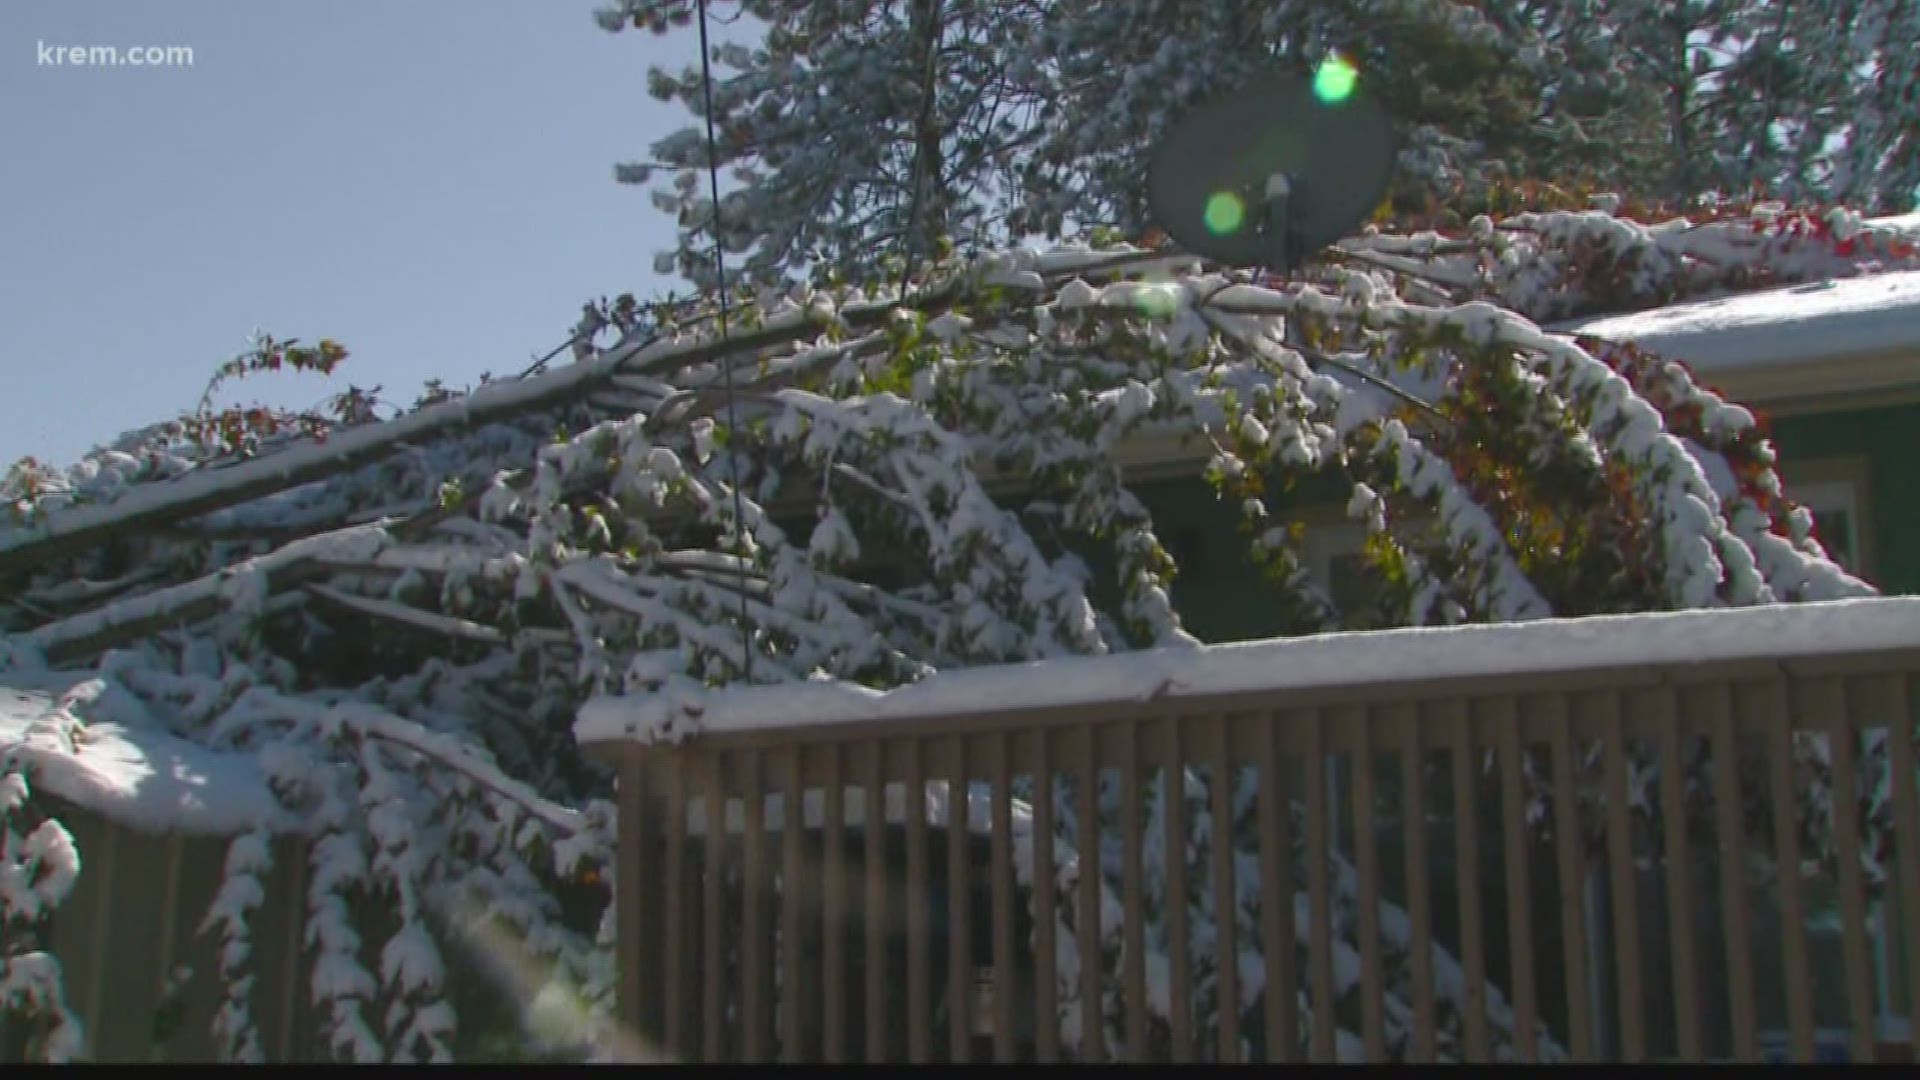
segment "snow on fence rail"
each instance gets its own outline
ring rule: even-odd
[[[884,693],[837,681],[731,689],[697,703],[692,729],[714,733],[811,724],[920,719],[1005,709],[1025,710],[1244,693],[1305,692],[1413,680],[1511,676],[1664,663],[1682,658],[1695,662],[1851,653],[1881,648],[1920,648],[1920,598],[1855,600],[1469,625],[1323,634],[1310,637],[1121,653],[1108,656],[999,665],[941,673],[915,685]],[[685,706],[663,695],[597,698],[584,705],[574,731],[583,743],[646,739]]]
[[[676,745],[630,737],[651,721],[645,702],[598,701],[579,724],[620,766],[619,955],[622,1020],[677,1058],[819,1060],[1756,1059],[1779,1031],[1796,1058],[1812,1058],[1817,1030],[1844,1029],[1854,1061],[1899,1055],[1920,1013],[1920,934],[1920,866],[1913,737],[1920,658],[1920,599],[1906,598],[1319,638],[976,670],[882,696],[826,685],[737,691],[705,699],[698,734]],[[964,840],[945,828],[954,790],[968,792]],[[867,827],[868,791],[885,791],[885,828]],[[798,805],[807,827],[789,829],[778,808]]]

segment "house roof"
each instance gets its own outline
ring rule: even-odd
[[[1629,341],[1684,362],[1701,372],[1902,350],[1920,355],[1920,271],[1906,271],[1810,283],[1562,324],[1552,329],[1618,341]]]
[[[1920,271],[1900,271],[1828,280],[1557,324],[1548,329],[1565,334],[1583,334],[1609,341],[1632,343],[1686,364],[1730,399],[1782,409],[1823,409],[1848,401],[1871,404],[1920,389]],[[1919,230],[1920,215],[1912,215]]]
[[[1826,280],[1555,324],[1549,330],[1635,344],[1684,363],[1736,399],[1756,401],[1852,391],[1876,391],[1920,385],[1920,271],[1900,271]],[[1867,226],[1900,230],[1920,237],[1920,211],[1866,220]]]
[[[230,835],[261,825],[286,824],[263,773],[251,755],[214,750],[161,731],[109,722],[82,723],[71,712],[75,697],[91,697],[93,688],[74,675],[45,673],[44,681],[27,672],[8,672],[9,685],[0,685],[0,759],[28,767],[33,788],[95,813],[121,826],[152,834]]]

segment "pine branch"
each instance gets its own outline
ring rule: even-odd
[[[1309,348],[1303,345],[1290,344],[1286,347],[1298,352],[1312,365],[1323,365],[1343,372],[1416,408],[1437,419],[1445,420],[1444,416],[1437,407],[1384,379],[1356,367],[1338,358]],[[1211,326],[1249,352],[1259,355],[1267,343],[1245,336],[1219,320],[1213,311],[1233,313],[1231,305],[1209,304],[1199,312]]]
[[[82,578],[70,579],[16,598],[15,603],[52,609],[80,607],[105,601],[124,594],[140,586],[166,576],[165,565],[149,562],[126,574],[108,581],[98,581]]]
[[[448,734],[433,731],[416,722],[360,701],[324,708],[312,702],[276,693],[265,693],[261,698],[263,706],[288,718],[316,724],[325,732],[344,727],[356,734],[406,748],[425,757],[528,811],[548,826],[567,835],[575,833],[588,824],[587,814],[552,803],[524,784],[507,776],[477,751]]]
[[[256,586],[264,596],[310,579],[325,570],[315,560],[324,553],[366,559],[391,541],[384,521],[296,540],[280,549],[181,584],[113,602],[103,607],[47,624],[21,635],[54,663],[67,663],[174,626],[197,621],[218,612],[229,603],[227,590],[244,577],[259,575],[266,579]]]
[[[329,602],[365,615],[400,623],[410,628],[495,646],[507,645],[508,638],[497,629],[467,620],[428,611],[405,604],[352,594],[321,583],[312,583],[304,586],[305,591]]]
[[[344,517],[332,514],[314,514],[306,519],[283,525],[233,525],[218,527],[203,527],[187,524],[166,527],[157,531],[163,539],[187,542],[264,542],[276,546],[346,526],[364,524],[384,519],[397,521],[420,516],[435,508],[435,504],[419,500],[355,512]]]

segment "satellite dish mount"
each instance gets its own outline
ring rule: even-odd
[[[1288,77],[1270,78],[1198,107],[1182,117],[1156,147],[1149,162],[1148,188],[1152,217],[1181,247],[1230,266],[1257,266],[1284,273],[1358,227],[1385,196],[1398,146],[1390,118],[1356,90],[1350,67],[1338,94],[1328,92],[1324,75],[1313,80]]]
[[[1295,217],[1293,194],[1302,184],[1301,180],[1286,172],[1275,172],[1268,176],[1258,201],[1247,200],[1261,207],[1257,228],[1266,240],[1270,253],[1267,265],[1275,267],[1290,267],[1293,263],[1291,255],[1297,252],[1304,256],[1298,222]]]

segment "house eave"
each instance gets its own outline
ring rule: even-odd
[[[1825,412],[1859,409],[1920,400],[1920,353],[1902,349],[1808,357],[1797,361],[1738,368],[1718,368],[1696,375],[1730,400],[1762,407],[1771,414]]]

